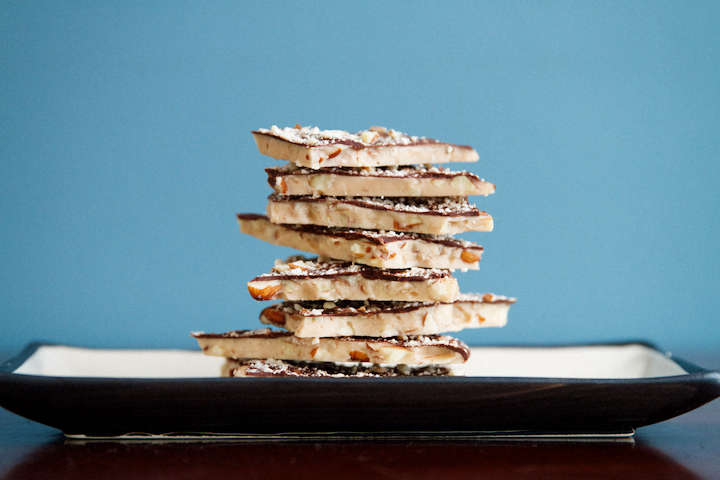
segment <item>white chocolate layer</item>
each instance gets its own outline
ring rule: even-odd
[[[294,257],[283,263],[277,264],[271,273],[264,274],[248,282],[248,290],[255,300],[342,300],[423,301],[450,302],[454,300],[459,291],[457,280],[446,270],[413,268],[409,269],[383,270],[372,267],[327,259],[306,259],[302,257]]]
[[[280,245],[341,260],[382,268],[394,269],[415,267],[449,269],[479,269],[479,263],[483,251],[482,247],[474,243],[453,238],[409,233],[399,234],[395,232],[376,232],[360,230],[348,230],[311,226],[278,225],[271,222],[265,216],[253,214],[237,214],[241,232],[276,245]]]
[[[293,332],[297,337],[320,337],[353,336],[386,337],[428,335],[459,331],[468,328],[501,327],[506,324],[510,306],[515,300],[489,294],[481,295],[460,294],[454,303],[393,303],[385,304],[369,301],[366,306],[344,302],[333,308],[323,308],[323,305],[315,302],[304,302],[300,303],[286,302],[263,309],[259,321]]]
[[[462,342],[449,336],[423,336],[404,340],[393,338],[384,339],[378,338],[345,337],[329,338],[300,338],[289,332],[280,332],[264,329],[249,331],[236,331],[223,334],[209,334],[197,333],[193,334],[205,355],[216,356],[237,359],[272,359],[304,361],[355,362],[368,362],[378,364],[401,364],[416,365],[464,363],[469,356],[470,349]]]
[[[473,174],[465,171],[456,172],[434,167],[370,168],[325,168],[318,170],[298,168],[293,162],[281,167],[267,168],[269,185],[279,194],[290,195],[306,195],[349,196],[358,197],[362,196],[409,197],[438,197],[480,195],[486,196],[495,192],[495,185],[485,181]]]
[[[487,232],[493,230],[493,218],[488,214],[467,203],[467,197],[437,197],[421,198],[413,197],[398,199],[383,199],[376,197],[363,197],[349,198],[304,196],[294,197],[273,194],[269,198],[267,213],[271,222],[282,224],[318,225],[331,227],[388,230],[439,235],[460,233],[472,231]]]
[[[463,162],[476,162],[479,158],[477,152],[470,147],[451,144],[423,138],[413,137],[379,127],[353,134],[343,131],[321,131],[316,128],[289,128],[281,129],[274,127],[252,132],[260,152],[276,159],[289,161],[301,166],[316,169],[323,167],[350,167],[412,165],[434,163]]]

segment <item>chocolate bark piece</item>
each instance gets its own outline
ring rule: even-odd
[[[468,171],[453,171],[432,166],[369,167],[355,168],[328,167],[316,170],[299,167],[292,162],[285,165],[265,169],[268,175],[268,183],[278,194],[291,195],[364,196],[405,197],[435,197],[481,195],[486,196],[495,192],[495,185],[485,181]]]
[[[483,249],[480,245],[448,236],[441,236],[412,233],[400,233],[392,231],[376,231],[345,229],[304,225],[280,225],[270,222],[266,216],[255,214],[237,214],[241,232],[245,233],[267,242],[337,259],[382,268],[392,269],[413,267],[472,270],[478,270]]]
[[[322,302],[285,302],[268,307],[261,312],[260,321],[292,332],[299,337],[365,336],[374,337],[387,337],[429,335],[459,331],[467,328],[500,327],[506,325],[509,308],[517,300],[490,294],[460,294],[453,303],[416,302],[357,302],[341,301],[327,306]]]
[[[390,366],[357,364],[351,365],[338,364],[327,362],[298,362],[269,359],[242,360],[228,359],[222,369],[222,376],[227,377],[292,377],[315,378],[323,377],[330,378],[369,378],[392,377],[443,376],[462,376],[462,371],[455,368],[434,365],[422,366],[412,366],[402,365]]]
[[[267,213],[271,222],[281,224],[317,225],[330,227],[387,230],[438,235],[454,234],[473,231],[488,232],[493,230],[493,220],[491,216],[468,203],[467,197],[410,197],[392,198],[370,197],[352,197],[348,198],[315,196],[290,196],[273,194],[268,198]]]
[[[301,166],[316,169],[323,167],[351,167],[408,165],[455,162],[476,162],[479,158],[477,153],[471,146],[455,145],[426,138],[413,136],[380,127],[376,127],[355,133],[338,130],[321,130],[316,127],[279,128],[274,126],[270,129],[259,129],[252,132],[260,153],[270,156],[276,159],[289,161]]]
[[[306,338],[297,337],[290,332],[260,329],[234,331],[221,334],[192,333],[206,355],[238,359],[264,359],[271,358],[281,360],[345,362],[368,362],[376,364],[405,364],[416,365],[464,363],[469,357],[470,349],[462,342],[452,337],[439,335],[410,337],[405,339],[360,337]]]
[[[308,258],[297,256],[276,264],[270,272],[257,277],[247,283],[250,294],[257,300],[348,300],[425,301],[450,302],[454,300],[459,291],[457,281],[448,270],[416,268],[388,270],[325,258]]]

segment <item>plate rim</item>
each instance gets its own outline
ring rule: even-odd
[[[637,345],[645,347],[665,356],[685,370],[687,374],[653,377],[619,378],[539,377],[506,376],[410,377],[394,377],[382,378],[383,382],[399,381],[406,382],[420,382],[455,381],[466,382],[470,381],[483,383],[524,382],[533,383],[558,382],[575,384],[612,383],[653,383],[676,380],[680,378],[691,378],[714,379],[717,384],[718,396],[720,398],[720,370],[707,369],[677,356],[668,351],[660,349],[656,344],[645,340],[625,340],[621,341],[578,343],[537,344],[481,345],[472,347],[547,349],[551,348],[618,347]],[[99,348],[56,342],[34,341],[29,343],[16,355],[0,364],[0,378],[11,376],[11,378],[26,377],[41,379],[71,379],[75,381],[92,380],[134,382],[148,382],[228,381],[224,378],[204,377],[161,377],[155,378],[133,377],[69,377],[49,375],[23,375],[13,373],[39,349],[46,346],[53,346],[95,350],[109,350],[180,351],[193,352],[195,349],[179,348]],[[297,382],[323,382],[327,381],[356,383],[360,382],[375,383],[378,378],[312,378],[264,377],[243,379],[244,382],[264,381]]]

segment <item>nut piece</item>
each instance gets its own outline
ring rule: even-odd
[[[476,262],[480,260],[479,256],[469,251],[465,250],[461,253],[460,257],[461,259],[462,260],[467,263],[472,263]]]
[[[261,319],[267,319],[270,323],[274,325],[279,326],[285,325],[286,321],[285,314],[282,312],[277,310],[272,307],[267,307],[262,311],[261,315]]]
[[[357,361],[365,362],[369,362],[370,360],[367,354],[363,352],[359,351],[351,351],[349,354],[352,360]]]
[[[282,286],[279,282],[275,285],[269,285],[262,289],[258,289],[252,286],[248,282],[248,288],[249,292],[254,299],[262,301],[267,300],[273,300],[278,298],[276,294],[278,293]]]
[[[370,144],[374,142],[379,136],[378,132],[374,131],[365,131],[361,133],[361,138],[364,143]]]

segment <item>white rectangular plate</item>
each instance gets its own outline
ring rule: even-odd
[[[629,435],[637,428],[682,414],[720,396],[720,375],[674,358],[644,343],[550,347],[474,347],[463,377],[324,378],[219,378],[222,358],[204,356],[198,351],[168,350],[110,350],[34,344],[0,368],[0,407],[59,429],[69,436],[94,437],[160,436],[170,438],[190,436],[299,438],[304,436],[429,437],[442,439],[475,436],[572,435]]]

